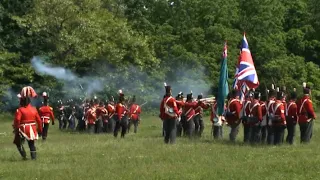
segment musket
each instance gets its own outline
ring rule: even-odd
[[[197,100],[200,101],[213,102],[215,101],[215,97],[211,97],[209,98],[204,98]],[[186,101],[187,98],[183,98],[183,101]]]
[[[145,102],[139,106],[141,107],[148,103],[148,101]]]

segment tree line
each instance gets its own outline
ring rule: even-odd
[[[219,71],[224,40],[228,41],[228,58],[229,80],[231,86],[239,52],[239,44],[245,31],[248,41],[260,82],[260,88],[261,92],[273,82],[278,86],[286,85],[288,90],[296,87],[299,91],[304,81],[311,85],[313,89],[312,95],[315,102],[320,101],[320,73],[319,69],[320,43],[320,5],[317,0],[226,0],[105,0],[1,0],[0,5],[0,96],[6,96],[7,89],[18,91],[22,86],[31,84],[36,88],[43,90],[48,89],[52,90],[52,95],[63,96],[63,83],[50,76],[39,75],[32,67],[30,61],[34,55],[42,57],[46,62],[68,68],[79,76],[114,77],[114,81],[105,82],[103,92],[111,94],[126,84],[135,84],[127,89],[133,94],[141,94],[142,99],[162,98],[163,81],[199,87],[197,76],[201,81],[201,85],[209,85],[208,94],[216,90],[219,78]]]

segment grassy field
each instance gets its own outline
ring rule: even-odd
[[[219,141],[214,141],[210,134],[211,130],[207,117],[204,138],[192,140],[178,137],[176,145],[165,145],[161,133],[162,122],[156,117],[147,116],[143,118],[138,134],[128,134],[125,139],[116,139],[110,135],[92,135],[58,131],[57,124],[49,128],[49,136],[47,142],[37,141],[38,160],[34,161],[23,161],[12,143],[13,135],[10,121],[1,120],[0,131],[0,179],[8,180],[15,179],[41,180],[62,179],[74,180],[85,179],[170,179],[266,179],[288,179],[292,180],[313,179],[320,179],[320,167],[319,126],[316,122],[312,143],[308,145],[300,145],[298,134],[296,144],[292,146],[284,145],[279,147],[269,146],[252,146],[242,145],[242,130],[236,144],[229,144],[227,140]],[[226,126],[223,137],[227,139],[228,129]]]

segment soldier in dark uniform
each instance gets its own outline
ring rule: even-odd
[[[58,110],[59,110],[58,112],[59,124],[59,128],[60,130],[65,129],[66,129],[67,124],[66,111],[66,110],[61,100],[58,101],[59,105]]]

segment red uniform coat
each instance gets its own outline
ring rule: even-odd
[[[160,107],[160,117],[162,120],[171,119],[176,119],[181,114],[178,109],[176,100],[171,96],[166,96],[162,101]]]
[[[36,124],[38,124],[38,129],[40,134],[42,131],[42,124],[37,109],[30,105],[30,104],[25,107],[22,107],[18,108],[15,114],[14,124],[14,128],[19,131],[21,135],[22,135],[28,140],[34,140],[38,139],[38,135],[37,128]]]
[[[230,115],[225,116],[228,123],[229,124],[231,125],[236,123],[238,122],[240,118],[241,110],[242,106],[239,99],[234,99],[236,98],[232,99],[228,102],[228,109],[227,107],[228,114],[230,113]]]
[[[47,105],[46,107],[45,105],[39,108],[39,115],[43,123],[47,124],[50,123],[50,118],[52,121],[52,123],[54,123],[54,119],[53,108]]]
[[[275,118],[280,118],[281,121],[279,122],[275,122],[277,123],[273,122],[272,125],[275,126],[286,125],[285,112],[285,108],[281,100],[277,100],[273,105],[272,109],[273,111],[273,113]]]
[[[97,118],[96,113],[96,109],[93,107],[92,107],[88,109],[85,115],[87,123],[88,124],[95,124],[95,122]]]
[[[114,105],[110,104],[108,104],[107,109],[108,115],[110,120],[114,115],[115,113],[115,109]]]
[[[117,103],[115,108],[118,120],[121,120],[123,116],[124,117],[127,113],[127,108],[124,104],[120,103]]]
[[[267,110],[266,103],[262,101],[260,101],[261,108],[262,112],[262,119],[261,126],[266,126],[267,124]]]
[[[196,108],[198,103],[194,101],[195,102],[185,102],[184,107],[184,115],[186,116],[186,120],[188,121],[192,118],[194,117],[195,113],[195,108]]]
[[[249,113],[250,117],[254,117],[258,119],[259,122],[262,122],[263,117],[262,114],[262,110],[259,100],[255,100],[251,103],[250,103],[249,107],[250,109]],[[251,125],[255,125],[255,123],[251,122],[250,123]]]
[[[131,120],[135,121],[140,119],[141,108],[140,106],[136,104],[132,104],[130,108],[129,115]]]
[[[107,109],[103,106],[99,106],[96,110],[96,115],[97,119],[100,119],[104,121],[104,122],[108,122],[108,117],[107,119],[108,113]]]
[[[195,109],[195,115],[200,115],[201,117],[203,113],[203,109],[209,109],[207,108],[211,107],[203,102],[199,101],[196,106]]]
[[[268,125],[272,125],[272,120],[270,118],[273,113],[273,112],[272,108],[274,103],[275,103],[275,98],[270,98],[267,102],[267,108],[266,106],[267,114],[267,121]]]
[[[287,123],[293,124],[297,123],[297,117],[298,119],[297,112],[297,103],[296,105],[295,101],[291,100],[290,102],[286,104],[285,111],[285,112]]]
[[[297,103],[298,117],[298,122],[301,123],[306,123],[310,121],[311,119],[315,119],[316,117],[313,107],[312,101],[311,101],[309,96],[306,95],[300,99]]]
[[[249,100],[245,100],[245,102],[244,102],[242,110],[243,114],[244,117],[248,117],[250,114],[250,107],[251,101]],[[248,125],[248,122],[247,121],[243,121],[244,126],[245,125]]]
[[[176,100],[178,110],[180,114],[182,114],[184,105],[184,101]]]

